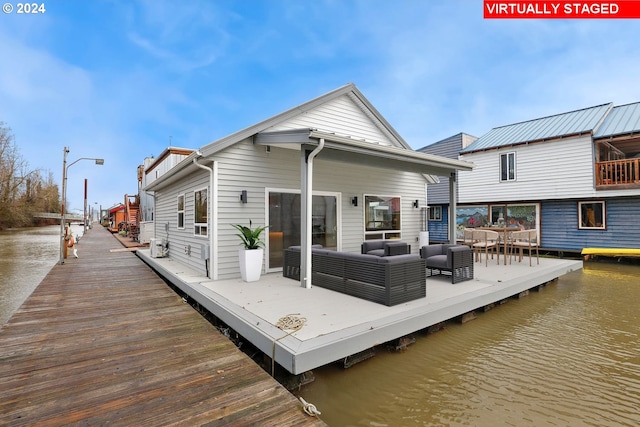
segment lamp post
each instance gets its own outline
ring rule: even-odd
[[[94,158],[80,158],[67,165],[67,155],[69,152],[69,148],[64,146],[63,163],[62,186],[61,218],[60,227],[61,236],[60,249],[60,256],[59,263],[64,265],[64,261],[65,231],[64,233],[65,220],[66,210],[65,212],[67,177],[67,172],[69,168],[76,163],[81,160],[94,160],[96,165],[104,165],[104,159]]]

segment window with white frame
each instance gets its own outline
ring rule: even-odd
[[[510,152],[501,154],[500,155],[500,181],[508,182],[509,181],[516,181],[516,152]]]
[[[182,194],[183,195],[178,195],[177,200],[177,228],[180,229],[184,229],[184,195]]]
[[[194,192],[194,235],[199,236],[207,236],[208,232],[208,202],[207,189],[202,189]]]
[[[428,220],[431,221],[442,221],[442,206],[430,206],[428,210]]]
[[[394,239],[401,238],[401,202],[400,197],[394,196],[388,196],[364,195],[365,203],[365,240],[378,239]]]
[[[597,229],[602,230],[606,229],[606,207],[604,201],[591,201],[587,202],[578,202],[578,229]]]

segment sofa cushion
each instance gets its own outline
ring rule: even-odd
[[[422,247],[420,251],[422,257],[424,258],[428,258],[432,256],[439,255],[445,255],[446,253],[445,249],[444,248],[445,245],[441,244],[433,244],[431,245],[427,245]]]
[[[361,245],[361,253],[364,254],[370,253],[371,251],[378,250],[382,250],[384,254],[384,248],[385,240],[370,240],[368,241],[364,241]]]
[[[366,254],[381,257],[385,256],[385,249],[376,249],[366,252]]]
[[[393,242],[389,242],[385,243],[384,248],[384,256],[392,256],[408,254],[410,253],[410,247],[407,243],[399,241],[395,241]]]
[[[447,255],[435,255],[428,257],[426,260],[426,264],[427,268],[441,269],[445,269],[449,268],[448,263]]]

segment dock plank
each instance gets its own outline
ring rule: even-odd
[[[119,425],[128,426],[195,425],[240,425],[325,426],[322,420],[304,415],[300,402],[170,289],[156,273],[129,251],[117,251],[122,245],[100,226],[85,235],[78,246],[80,259],[71,258],[53,268],[24,304],[0,330],[0,425]]]

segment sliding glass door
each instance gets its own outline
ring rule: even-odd
[[[301,239],[300,233],[301,217],[301,197],[299,193],[276,191],[269,191],[268,227],[268,269],[282,268],[283,264],[283,250],[289,246],[300,245]],[[328,249],[337,250],[338,244],[338,195],[332,194],[314,194],[312,201],[312,244],[319,244]]]

